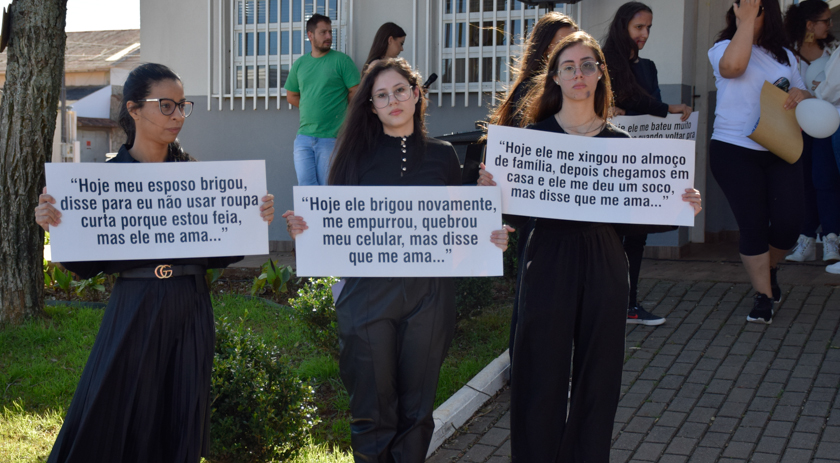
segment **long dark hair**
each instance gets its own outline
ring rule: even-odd
[[[585,32],[580,31],[571,34],[563,39],[552,52],[545,70],[537,77],[534,85],[526,98],[527,106],[525,124],[535,123],[551,117],[561,109],[563,104],[563,95],[561,87],[555,83],[553,77],[557,74],[560,55],[568,48],[577,44],[581,44],[591,49],[595,55],[596,60],[601,63],[605,61],[603,53],[598,43],[592,36]],[[607,119],[609,112],[609,108],[613,105],[612,92],[609,75],[606,65],[602,65],[601,69],[604,77],[598,80],[595,92],[594,110],[600,119]]]
[[[414,157],[412,164],[420,163],[426,142],[425,112],[426,106],[425,98],[422,93],[422,80],[420,74],[413,70],[403,58],[387,58],[379,61],[371,67],[363,77],[358,89],[349,105],[344,122],[337,139],[334,157],[328,178],[328,185],[357,185],[359,181],[360,166],[375,150],[377,138],[383,133],[382,123],[374,112],[371,100],[375,80],[382,72],[393,70],[405,77],[414,90],[420,92],[413,117],[413,139],[419,156]]]
[[[756,45],[766,50],[775,57],[780,64],[787,65],[792,65],[785,50],[789,45],[782,18],[781,8],[777,0],[767,0],[760,3],[763,8],[764,21],[762,30]],[[726,14],[726,27],[719,32],[715,43],[725,40],[731,40],[734,36],[737,30],[736,17],[734,11],[734,7],[730,7]]]
[[[383,58],[388,48],[390,36],[396,39],[407,36],[403,28],[392,22],[386,22],[380,27],[376,33],[369,53],[365,63],[366,68],[372,61]]]
[[[639,93],[650,96],[637,81],[630,65],[638,59],[639,47],[631,38],[629,32],[629,24],[635,15],[641,12],[647,12],[652,14],[652,9],[643,3],[634,1],[622,4],[616,12],[608,31],[603,48],[603,52],[610,70],[615,98],[619,103],[626,100]]]
[[[155,83],[166,80],[181,81],[180,77],[173,71],[165,65],[153,63],[146,63],[138,66],[128,75],[123,87],[123,97],[120,105],[118,122],[126,135],[125,146],[130,149],[134,143],[136,135],[136,129],[134,120],[128,110],[127,104],[130,100],[140,108],[145,104],[142,100],[146,99],[149,95],[152,87]],[[183,149],[177,139],[169,144],[168,161],[187,161],[194,160]]]
[[[559,30],[568,27],[578,32],[579,28],[572,18],[559,12],[549,12],[540,18],[534,26],[525,43],[524,52],[517,71],[515,80],[506,96],[496,108],[490,117],[489,123],[494,125],[515,126],[518,119],[517,114],[519,110],[518,101],[514,101],[514,91],[522,85],[530,86],[533,80],[544,68],[552,41]]]
[[[829,6],[825,1],[819,0],[805,0],[797,4],[793,4],[788,7],[784,20],[784,24],[788,39],[793,48],[794,53],[805,59],[799,52],[804,42],[805,36],[807,32],[807,21],[815,21],[828,10],[829,12]],[[836,39],[830,32],[827,37],[823,39],[816,39],[820,49],[823,49]],[[804,60],[810,64],[808,59]]]

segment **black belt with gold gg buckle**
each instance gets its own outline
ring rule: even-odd
[[[153,267],[143,267],[127,270],[120,273],[120,278],[141,279],[166,279],[176,277],[194,275],[204,275],[206,272],[206,267],[199,265],[173,265],[164,264]]]

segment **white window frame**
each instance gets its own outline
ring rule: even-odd
[[[489,93],[493,94],[504,91],[511,86],[511,69],[515,64],[511,58],[522,55],[524,38],[538,19],[549,10],[524,4],[515,0],[492,0],[494,6],[503,1],[506,11],[484,11],[485,0],[478,0],[479,11],[470,11],[470,0],[438,0],[437,10],[439,14],[438,28],[437,67],[440,75],[437,82],[429,92],[438,96],[437,101],[439,107],[444,105],[444,99],[447,95],[452,107],[456,106],[456,96],[460,94],[464,95],[464,107],[469,106],[471,93],[476,96],[476,104],[481,106],[483,96]],[[557,6],[554,10],[568,14],[574,18],[579,15],[579,4],[574,6],[568,5]],[[494,29],[500,22],[504,23],[505,43],[499,43],[498,33],[486,28],[488,22]],[[478,46],[470,46],[471,25],[478,24]],[[484,61],[489,58],[492,69],[489,74],[490,79],[485,79]],[[457,79],[458,69],[458,60],[463,60],[463,80]],[[482,45],[485,34],[492,35],[493,45]],[[515,37],[511,30],[515,20],[519,22],[519,33]],[[458,32],[458,24],[463,25],[461,31],[465,36],[462,41]],[[500,59],[508,61],[501,69],[496,61]],[[465,7],[463,12],[458,12],[458,5],[462,1]],[[473,82],[470,78],[471,64],[476,78]],[[447,59],[449,64],[451,78],[447,80]],[[426,14],[428,19],[431,0],[428,0]],[[447,4],[451,4],[450,12],[446,11]],[[431,38],[427,36],[427,45]]]
[[[286,77],[294,61],[308,52],[308,41],[305,30],[305,22],[316,12],[331,17],[333,29],[333,48],[346,53],[349,19],[344,12],[352,10],[352,0],[208,0],[208,112],[215,105],[220,111],[228,107],[232,110],[238,106],[245,110],[248,100],[252,109],[257,109],[258,100],[262,99],[265,109],[269,109],[269,100],[274,98],[277,110],[282,107],[280,96],[286,96],[284,73]],[[272,66],[275,70],[274,85],[269,86]],[[291,9],[287,21],[282,22],[286,7]],[[249,15],[243,7],[260,9]],[[259,37],[264,38],[265,44],[260,46]],[[273,45],[277,54],[269,54]],[[272,16],[276,17],[276,22],[269,22]],[[260,48],[265,53],[259,55]],[[247,54],[250,47],[252,54]]]

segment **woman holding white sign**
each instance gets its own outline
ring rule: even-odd
[[[210,387],[215,335],[213,311],[205,276],[206,268],[222,268],[242,258],[238,257],[114,261],[64,262],[64,266],[85,279],[100,273],[119,273],[92,350],[49,458],[48,463],[178,462],[198,463],[209,447]],[[186,100],[181,79],[165,65],[144,64],[132,70],[125,83],[119,121],[128,138],[112,162],[121,163],[194,161],[180,146],[176,138],[193,103]],[[45,190],[35,211],[36,221],[46,230],[61,225],[61,212],[54,207],[55,201]],[[260,208],[263,219],[270,223],[274,217],[273,195],[266,195]]]
[[[613,226],[609,224],[537,218],[526,248],[511,380],[511,441],[513,462],[577,462],[608,463],[613,422],[619,398],[624,351],[624,335],[628,290],[627,262],[621,242]],[[587,137],[629,138],[628,134],[607,122],[612,96],[609,76],[603,64],[604,57],[596,40],[584,32],[575,32],[561,41],[552,53],[546,69],[528,96],[527,121],[530,129]],[[700,211],[700,193],[690,188],[681,198],[694,206],[695,213]],[[478,185],[495,185],[491,174],[482,168]],[[572,381],[570,407],[567,412],[569,377]],[[517,225],[529,218],[509,216]]]
[[[777,280],[778,264],[797,241],[802,223],[803,181],[801,161],[791,165],[745,135],[753,130],[755,121],[750,119],[754,109],[760,105],[761,90],[766,80],[782,87],[791,87],[783,109],[793,110],[802,99],[811,98],[796,67],[796,57],[786,46],[787,42],[778,1],[738,0],[726,13],[726,28],[721,31],[715,44],[707,53],[716,78],[717,100],[713,133],[709,147],[711,171],[724,193],[737,220],[740,234],[739,253],[755,291],[753,308],[747,317],[747,322],[772,323],[773,303],[781,300],[781,290]]]
[[[685,104],[670,105],[662,102],[661,93],[658,82],[658,73],[654,62],[639,56],[650,36],[654,12],[642,2],[628,2],[619,7],[612,21],[603,49],[606,58],[615,99],[616,112],[628,115],[643,115],[648,114],[664,118],[669,113],[680,114],[682,122],[687,120],[693,110]],[[630,281],[630,294],[627,315],[627,323],[654,326],[663,324],[666,320],[645,310],[637,299],[639,279],[643,255],[647,239],[647,233],[637,235],[625,235],[621,237],[628,260]]]
[[[341,350],[339,363],[342,379],[350,395],[351,421],[351,441],[356,462],[420,463],[424,461],[434,428],[432,413],[440,368],[454,333],[455,315],[454,282],[448,278],[347,278],[336,303]],[[461,186],[459,159],[451,145],[428,137],[424,123],[425,101],[420,92],[421,78],[403,59],[383,59],[371,66],[351,104],[339,137],[329,178],[329,185],[402,186]],[[294,238],[308,228],[302,217],[289,210],[282,216],[287,219],[289,233]],[[490,240],[503,250],[507,248],[509,226],[492,233]]]

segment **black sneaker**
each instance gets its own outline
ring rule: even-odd
[[[657,326],[665,323],[666,319],[661,317],[658,317],[648,312],[641,306],[637,304],[637,305],[628,309],[627,316],[627,324],[638,324],[650,326]]]
[[[757,292],[754,296],[754,306],[747,318],[747,322],[753,322],[769,324],[772,324],[773,308],[773,301],[767,296]]]
[[[777,278],[778,267],[776,268],[770,268],[770,276],[772,295],[773,301],[777,303],[781,301],[781,290]]]

